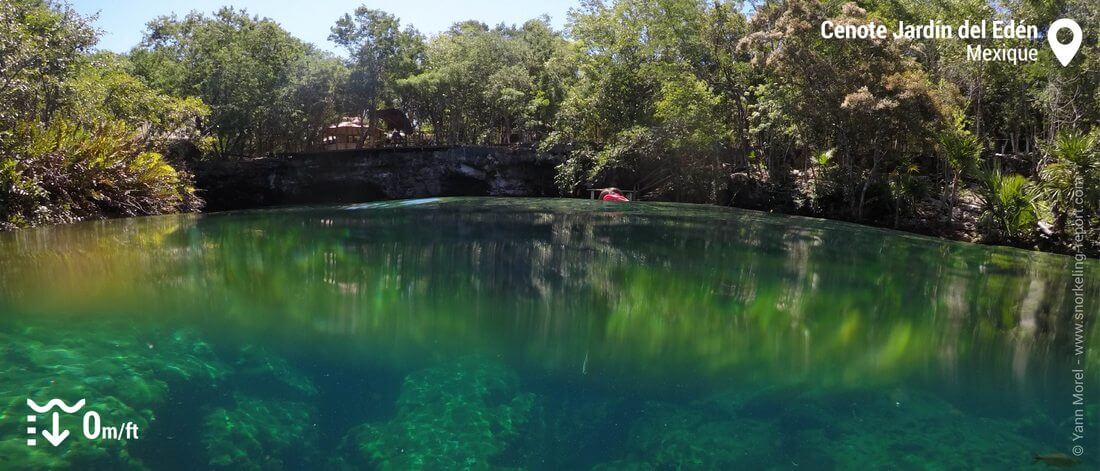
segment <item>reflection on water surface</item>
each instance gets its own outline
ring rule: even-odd
[[[117,416],[139,416],[146,435],[139,441],[108,444],[72,440],[69,453],[23,446],[22,424],[2,422],[0,453],[20,463],[61,467],[105,463],[160,468],[438,468],[621,469],[681,468],[816,469],[997,469],[1030,467],[1031,453],[1066,449],[1069,445],[1072,333],[1069,257],[949,242],[835,222],[691,205],[524,199],[433,199],[344,206],[144,218],[0,234],[0,353],[5,359],[0,382],[6,416],[19,417],[26,397],[85,397]],[[1092,323],[1085,326],[1089,342],[1097,338]],[[1091,261],[1086,268],[1094,280],[1100,272]]]

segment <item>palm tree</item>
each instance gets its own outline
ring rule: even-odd
[[[974,171],[981,154],[983,146],[979,138],[967,130],[965,114],[959,113],[955,117],[954,125],[937,133],[937,140],[939,144],[942,160],[946,163],[947,183],[944,189],[944,200],[948,204],[949,212],[948,221],[952,223],[958,196],[958,183],[961,177]]]
[[[1098,213],[1097,202],[1100,198],[1100,155],[1097,151],[1097,144],[1100,140],[1100,131],[1087,134],[1063,131],[1058,134],[1052,144],[1047,150],[1053,160],[1040,171],[1040,179],[1044,195],[1052,204],[1057,226],[1063,228],[1071,212],[1075,209],[1094,215]],[[1076,198],[1075,191],[1082,192],[1080,200]],[[1081,203],[1075,205],[1075,199]]]
[[[998,165],[994,164],[985,167],[981,172],[977,193],[984,209],[980,223],[999,238],[1012,240],[1024,237],[1034,228],[1039,220],[1040,209],[1039,202],[1041,195],[1034,184],[1022,175],[1014,174],[1004,174]]]

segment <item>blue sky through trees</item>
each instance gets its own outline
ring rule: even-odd
[[[209,14],[226,5],[246,9],[249,13],[273,19],[298,38],[327,50],[339,52],[335,45],[327,41],[329,29],[339,17],[354,10],[361,2],[332,0],[285,1],[243,0],[165,0],[152,2],[105,0],[73,0],[72,5],[82,14],[99,14],[95,26],[102,31],[98,48],[118,52],[126,52],[141,40],[145,23],[158,16],[174,13],[182,15],[194,10]],[[579,5],[578,0],[550,0],[528,1],[504,0],[475,0],[457,1],[437,0],[363,1],[370,8],[384,10],[398,16],[403,24],[411,24],[423,33],[430,35],[447,29],[456,22],[472,18],[493,25],[499,23],[518,24],[543,14],[550,15],[552,24],[558,28],[564,26],[568,10]]]

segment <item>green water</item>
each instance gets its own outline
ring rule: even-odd
[[[950,242],[846,224],[705,206],[564,200],[464,198],[114,220],[0,234],[0,469],[969,469],[1044,469],[1031,456],[1084,445],[1081,469],[1094,469],[1100,449],[1096,409],[1097,328],[1091,321],[1099,294],[1100,267],[1086,262],[1088,310],[1082,333],[1086,353],[1075,356],[1071,257]],[[27,446],[26,400],[88,401],[80,412],[60,418],[72,436],[54,448],[40,434],[34,447]],[[140,430],[138,440],[92,440],[82,435],[80,413],[96,410],[105,426],[133,422]],[[1071,404],[1077,363],[1088,368],[1085,406]],[[1074,410],[1083,408],[1086,438],[1073,443]],[[49,414],[39,414],[38,427],[49,428]]]

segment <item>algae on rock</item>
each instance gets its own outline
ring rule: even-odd
[[[777,436],[777,429],[772,423],[751,419],[725,416],[718,411],[700,407],[682,407],[650,402],[632,427],[627,459],[601,465],[598,469],[759,469],[773,459],[773,445]]]
[[[252,345],[246,345],[241,347],[234,352],[235,357],[232,363],[235,379],[250,389],[254,394],[262,391],[267,395],[276,394],[283,396],[306,398],[316,395],[318,390],[309,377],[304,374],[288,362],[283,356],[275,354],[268,349]]]
[[[527,421],[534,401],[534,394],[519,391],[517,376],[500,363],[479,357],[468,357],[409,374],[404,381],[397,404],[396,417],[385,423],[363,425],[352,430],[346,439],[370,465],[383,469],[486,469],[492,466],[491,460],[505,450],[516,438]]]
[[[172,395],[182,394],[213,398],[232,398],[228,404],[202,403],[194,413],[205,418],[205,430],[182,430],[177,433],[201,435],[207,453],[205,465],[217,468],[252,469],[296,468],[304,460],[298,449],[316,449],[312,410],[303,403],[280,398],[296,399],[314,396],[317,391],[310,379],[280,357],[265,350],[244,348],[228,350],[226,362],[195,331],[142,328],[139,324],[101,321],[40,322],[5,326],[0,332],[0,469],[148,469],[141,458],[159,452],[148,447],[137,453],[132,440],[92,440],[81,437],[82,417],[88,411],[98,412],[104,426],[132,422],[137,425],[142,446],[175,432],[156,416],[177,405]],[[25,417],[31,412],[26,402],[29,398],[42,405],[55,398],[70,404],[84,398],[86,405],[74,414],[60,414],[60,427],[73,433],[55,449],[39,439],[40,446],[28,447]],[[249,395],[255,388],[281,399],[258,398]]]
[[[84,411],[95,411],[104,419],[121,422],[133,422],[142,430],[155,426],[154,410],[167,402],[169,388],[176,383],[191,382],[213,387],[228,373],[228,367],[215,356],[210,347],[190,331],[142,331],[131,325],[97,324],[95,329],[86,329],[75,322],[63,323],[42,323],[0,331],[0,455],[6,459],[0,466],[11,469],[41,469],[109,467],[113,469],[145,469],[144,464],[130,452],[125,441],[76,439],[71,437],[56,448],[27,447],[24,418],[30,412],[26,402],[29,397],[42,405],[55,397],[71,404],[81,399],[86,399],[85,406],[76,414],[61,414],[60,425],[67,430],[80,430]]]
[[[217,408],[206,415],[204,422],[203,444],[209,469],[244,470],[301,469],[312,460],[311,454],[316,453],[317,431],[311,419],[313,415],[310,406],[304,403],[292,401],[266,400],[236,395],[233,408]]]

